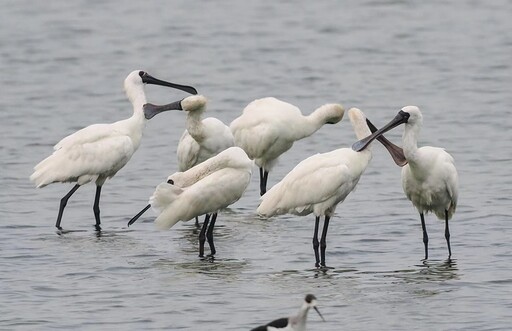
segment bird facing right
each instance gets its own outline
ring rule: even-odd
[[[285,331],[306,331],[306,327],[307,315],[310,309],[310,308],[314,308],[324,322],[325,321],[323,317],[317,307],[317,301],[316,297],[312,294],[308,294],[305,298],[303,303],[299,311],[296,315],[290,317],[277,319],[269,323],[255,328],[250,331],[275,331],[280,330]]]
[[[395,118],[389,123],[366,138],[354,144],[355,151],[365,149],[364,145],[370,142],[397,125],[405,123],[404,133],[402,138],[404,155],[408,163],[402,170],[402,185],[406,196],[417,209],[420,215],[425,253],[425,260],[428,260],[428,237],[424,217],[425,213],[432,212],[440,219],[445,221],[445,237],[448,249],[448,258],[451,259],[451,252],[449,222],[455,212],[458,198],[458,176],[453,157],[442,148],[427,146],[418,148],[417,140],[422,124],[422,114],[417,106],[407,106],[402,108]]]
[[[243,111],[242,115],[231,122],[230,127],[235,140],[235,145],[241,147],[260,169],[260,195],[266,194],[268,174],[276,163],[280,155],[290,149],[295,141],[308,137],[318,130],[325,124],[335,124],[342,120],[345,109],[339,104],[326,104],[318,108],[309,115],[304,116],[298,107],[288,103],[272,97],[255,100],[248,104]]]

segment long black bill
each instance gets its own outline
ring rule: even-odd
[[[149,203],[146,207],[145,207],[129,221],[127,225],[130,226],[142,216],[151,206]]]
[[[401,110],[400,110],[393,120],[369,136],[358,141],[352,145],[352,149],[358,152],[364,149],[374,140],[388,131],[403,123],[407,123],[410,114]]]
[[[402,167],[406,165],[408,163],[406,159],[402,148],[394,144],[382,135],[376,138],[388,151],[394,161],[398,166]],[[372,133],[376,132],[378,130],[372,123],[369,119],[366,119],[367,124]]]
[[[324,322],[325,322],[325,319],[324,318],[317,307],[316,306],[312,307],[314,308],[316,312],[317,312]]]
[[[144,73],[142,77],[142,80],[144,83],[157,85],[170,87],[173,88],[181,90],[191,94],[196,95],[197,91],[194,87],[190,86],[177,84],[161,80],[154,77],[146,73]]]
[[[176,101],[168,104],[162,105],[155,105],[150,103],[144,104],[143,109],[145,118],[149,120],[159,113],[162,112],[172,110],[183,110],[181,103],[182,100],[178,101]]]

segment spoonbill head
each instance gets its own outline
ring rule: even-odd
[[[206,108],[207,99],[201,95],[196,98],[192,97],[186,98],[183,102],[183,108],[187,113],[187,126],[180,139],[177,149],[178,166],[180,171],[185,171],[226,149],[234,146],[234,139],[230,129],[221,121],[214,117],[202,118]]]
[[[393,126],[397,123],[405,122],[404,133],[402,138],[404,155],[408,163],[402,169],[402,185],[406,196],[413,204],[420,214],[425,252],[425,260],[428,259],[428,237],[424,217],[425,213],[432,212],[440,219],[445,221],[445,238],[447,243],[449,258],[451,257],[450,234],[448,222],[452,217],[456,209],[458,197],[458,175],[453,157],[442,148],[427,146],[418,148],[417,141],[423,121],[422,113],[417,106],[407,106],[402,108],[397,116],[389,125]],[[371,135],[375,137],[380,135],[379,130]],[[401,116],[401,120],[396,118]]]
[[[256,327],[250,331],[265,331],[278,330],[301,331],[305,331],[308,312],[312,308],[316,311],[323,321],[325,320],[317,307],[317,301],[316,297],[312,294],[308,294],[305,298],[303,303],[299,311],[296,315],[290,317],[282,318],[277,319],[269,323],[262,326]]]
[[[141,70],[135,70],[128,75],[124,82],[126,94],[133,107],[133,114],[130,118],[109,124],[94,124],[84,128],[64,138],[54,146],[54,153],[35,166],[34,172],[29,179],[34,182],[38,188],[57,182],[76,182],[75,186],[61,199],[56,225],[57,229],[62,230],[60,226],[63,212],[68,200],[80,186],[92,181],[96,182],[96,193],[93,208],[96,221],[96,229],[100,231],[100,215],[99,202],[102,186],[107,179],[113,177],[130,159],[133,154],[139,147],[146,120],[143,114],[143,106],[146,102],[146,97],[144,91],[144,84],[155,84],[174,88],[189,92],[196,92],[193,87],[172,83],[158,79]]]
[[[159,229],[169,229],[179,221],[186,221],[204,214],[214,214],[209,225],[209,219],[204,221],[200,236],[199,255],[203,257],[205,236],[210,246],[212,256],[216,253],[213,241],[213,231],[218,211],[229,206],[240,199],[248,185],[251,177],[253,163],[242,149],[237,147],[231,147],[184,172],[178,172],[169,176],[166,182],[159,184],[149,200],[149,204],[128,222],[128,226],[132,225],[151,205],[158,213],[155,223]]]
[[[327,104],[317,108],[314,112],[307,116],[302,115],[300,109],[291,104],[271,97],[255,100],[247,105],[241,116],[235,119],[230,125],[236,145],[244,149],[250,158],[254,160],[260,171],[260,194],[263,195],[266,191],[268,174],[277,161],[278,157],[292,147],[294,142],[311,135],[325,124],[335,124],[343,119],[344,109],[340,104]]]
[[[315,228],[313,238],[313,246],[316,260],[315,267],[325,267],[326,237],[330,219],[333,215],[338,204],[343,201],[355,188],[361,176],[364,172],[372,157],[371,150],[367,148],[358,153],[350,148],[342,148],[330,152],[314,155],[302,161],[281,180],[260,198],[260,204],[256,211],[261,215],[267,217],[289,213],[297,215],[307,215],[313,213],[315,217]],[[361,139],[369,135],[370,131],[367,125],[365,116],[362,111],[356,108],[352,108],[347,112],[357,137]],[[318,241],[319,222],[321,215],[325,217],[321,241]],[[319,252],[319,245],[321,249],[321,258]]]

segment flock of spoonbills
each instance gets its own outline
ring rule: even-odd
[[[36,165],[30,178],[39,188],[57,182],[76,183],[60,202],[56,225],[60,233],[66,232],[61,227],[63,212],[69,199],[79,187],[93,181],[97,184],[93,208],[96,230],[101,231],[99,203],[102,185],[125,165],[140,145],[146,121],[165,111],[178,110],[187,112],[187,125],[177,147],[178,171],[157,186],[146,207],[129,221],[129,227],[151,206],[159,212],[155,222],[159,228],[168,229],[178,222],[205,217],[199,236],[199,255],[204,257],[204,243],[208,241],[211,257],[216,253],[213,238],[213,230],[218,212],[239,200],[249,184],[254,163],[260,169],[260,203],[257,209],[259,216],[268,217],[289,213],[301,216],[313,214],[315,218],[313,245],[316,268],[326,268],[325,256],[329,223],[338,205],[353,191],[372,158],[371,143],[375,138],[388,150],[396,164],[402,168],[402,183],[405,194],[420,213],[426,261],[428,257],[428,238],[424,217],[425,213],[432,212],[445,222],[445,233],[449,259],[451,255],[449,221],[456,210],[458,191],[458,177],[453,158],[441,148],[427,146],[418,148],[417,141],[422,122],[422,114],[417,106],[407,106],[401,109],[392,121],[380,129],[375,128],[360,109],[352,108],[347,111],[358,141],[351,146],[308,157],[295,166],[283,179],[267,191],[268,176],[280,155],[290,149],[295,141],[310,136],[325,124],[334,124],[342,120],[345,110],[340,104],[325,104],[306,116],[295,106],[272,97],[255,100],[247,105],[240,116],[228,126],[215,118],[202,118],[208,101],[192,87],[156,79],[144,71],[136,70],[129,74],[124,82],[125,91],[133,107],[133,114],[130,118],[109,124],[93,124],[66,137],[55,145],[53,154]],[[147,102],[144,90],[144,84],[154,84],[179,89],[192,95],[165,105],[155,105]],[[382,134],[401,124],[405,126],[401,148],[391,143]],[[315,297],[306,297],[304,309],[315,306]],[[320,240],[318,234],[322,216],[324,220]]]

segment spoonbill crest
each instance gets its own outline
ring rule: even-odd
[[[368,137],[354,144],[355,150],[363,150],[367,143],[399,124],[405,123],[403,138],[403,151],[408,163],[402,169],[402,185],[406,196],[417,209],[420,215],[425,253],[425,260],[428,259],[428,237],[424,217],[425,213],[432,212],[440,219],[445,221],[445,238],[447,243],[449,258],[451,257],[449,222],[455,212],[458,198],[458,176],[455,166],[453,157],[442,148],[427,146],[418,148],[417,140],[422,124],[422,114],[417,106],[407,106],[402,108],[395,118],[385,126]]]
[[[318,308],[317,307],[317,301],[316,297],[312,294],[308,294],[305,298],[303,303],[299,311],[296,315],[289,317],[277,319],[265,325],[257,327],[250,331],[274,331],[278,330],[297,331],[306,331],[306,326],[307,316],[310,308],[316,309],[315,310],[324,322],[325,321]]]
[[[316,262],[316,268],[325,267],[326,238],[330,219],[334,213],[338,204],[343,201],[355,188],[372,157],[370,149],[366,149],[360,152],[356,152],[350,148],[342,148],[330,152],[314,155],[302,161],[278,183],[260,198],[261,202],[257,210],[260,215],[267,217],[289,213],[302,216],[313,213],[315,217],[315,226],[313,240],[313,246]],[[351,108],[348,112],[349,118],[358,139],[368,136],[371,132],[367,125],[365,116],[362,111],[356,108]],[[319,224],[321,215],[325,217],[321,240],[318,241]]]
[[[235,139],[235,145],[244,149],[249,157],[254,160],[260,171],[260,195],[264,194],[266,190],[268,175],[280,155],[290,149],[295,141],[310,136],[325,124],[334,124],[342,120],[345,108],[338,104],[327,104],[317,108],[314,112],[307,116],[302,115],[300,109],[295,106],[272,97],[255,100],[248,104],[239,117],[232,121],[230,127]]]
[[[76,182],[75,186],[61,199],[56,225],[57,229],[62,230],[61,223],[63,212],[68,200],[75,192],[81,186],[92,181],[96,183],[96,191],[93,209],[96,222],[95,228],[99,231],[101,227],[99,203],[102,186],[107,179],[113,177],[129,160],[140,144],[146,121],[143,111],[143,106],[146,102],[144,90],[144,84],[152,84],[170,87],[196,94],[197,92],[193,87],[175,84],[154,78],[144,71],[137,70],[130,73],[124,81],[125,92],[133,107],[133,114],[130,118],[109,124],[94,124],[84,128],[64,138],[54,146],[54,153],[35,166],[34,172],[29,179],[34,182],[38,188],[57,182]]]
[[[158,228],[163,229],[169,229],[179,221],[186,221],[205,214],[212,214],[212,219],[207,218],[203,224],[199,237],[199,256],[203,257],[205,239],[208,240],[212,257],[216,252],[213,239],[213,231],[218,211],[229,206],[239,200],[245,191],[250,181],[253,163],[242,149],[237,147],[231,147],[184,172],[178,172],[169,176],[167,182],[160,183],[149,200],[149,205],[136,215],[128,222],[128,226],[132,225],[144,212],[152,206],[159,214],[155,221]]]

